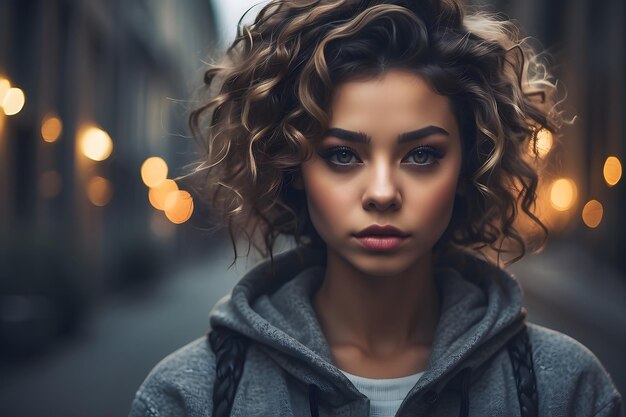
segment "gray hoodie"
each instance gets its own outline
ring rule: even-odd
[[[269,261],[263,262],[245,275],[228,295],[222,298],[209,313],[211,327],[225,326],[251,339],[231,412],[231,416],[312,416],[314,407],[321,416],[369,416],[369,399],[358,391],[333,363],[331,353],[312,306],[311,297],[322,282],[324,273],[323,256],[318,252],[307,252],[302,259],[295,250],[276,256],[273,274]],[[505,271],[477,258],[464,255],[464,261],[453,268],[448,266],[435,268],[435,281],[441,297],[441,312],[427,368],[400,406],[396,417],[433,416],[520,416],[520,408],[513,368],[505,345],[524,325],[526,312],[522,304],[522,291],[516,279]],[[624,416],[622,399],[605,369],[591,351],[570,336],[527,322],[537,384],[539,416]],[[216,369],[215,358],[206,337],[200,337],[166,357],[154,367],[137,391],[129,417],[212,416],[212,395]],[[460,414],[462,400],[469,403],[468,414]],[[318,393],[311,398],[309,394],[313,387]]]

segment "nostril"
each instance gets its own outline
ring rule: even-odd
[[[391,209],[396,210],[401,206],[401,201],[398,195],[393,197],[385,198],[379,198],[371,197],[366,199],[365,207],[368,209],[385,210]]]
[[[401,204],[402,198],[402,194],[399,187],[390,180],[387,180],[383,182],[377,179],[371,179],[364,190],[362,197],[363,206],[369,209],[376,209],[380,210],[397,209]]]

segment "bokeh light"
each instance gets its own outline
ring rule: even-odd
[[[584,205],[582,212],[582,218],[584,223],[590,228],[596,228],[600,223],[602,219],[603,215],[603,206],[599,201],[595,200],[591,200]]]
[[[113,189],[112,185],[109,180],[100,176],[94,176],[89,180],[87,184],[86,191],[88,198],[93,205],[101,207],[108,204],[112,198],[113,193]]]
[[[60,175],[56,170],[51,170],[41,173],[39,180],[39,189],[40,193],[43,197],[47,199],[51,199],[57,196],[60,192],[62,188],[62,180]]]
[[[143,181],[145,185],[151,188],[157,187],[159,185],[167,178],[168,171],[168,167],[166,162],[162,158],[158,157],[150,157],[143,162],[141,169],[141,176]]]
[[[159,210],[164,210],[167,197],[170,193],[178,191],[178,186],[175,181],[169,179],[165,179],[161,184],[156,187],[149,189],[149,201],[153,207]]]
[[[194,207],[193,199],[189,192],[182,190],[169,193],[165,201],[164,209],[166,217],[174,224],[180,224],[186,222],[192,215]]]
[[[95,161],[101,161],[107,159],[113,151],[113,144],[111,139],[107,132],[95,126],[89,126],[81,130],[79,141],[80,143],[80,149],[85,156]]]
[[[551,204],[556,210],[563,211],[570,209],[573,205],[575,201],[577,192],[575,183],[571,179],[565,178],[561,178],[554,181],[550,189],[550,200]]]
[[[621,178],[622,174],[622,166],[620,161],[616,156],[611,156],[606,159],[603,170],[604,179],[609,186],[613,186],[617,184]]]
[[[24,93],[21,89],[17,88],[9,88],[4,95],[2,102],[0,105],[3,109],[4,113],[8,116],[14,115],[20,112],[24,106],[25,102],[25,97]]]
[[[0,108],[6,94],[11,87],[10,81],[2,77],[0,77]]]
[[[57,141],[61,134],[63,126],[61,121],[54,113],[50,113],[45,116],[42,122],[41,130],[41,134],[44,141],[51,143]]]
[[[536,152],[539,157],[544,158],[548,153],[551,149],[553,145],[553,136],[551,131],[545,128],[541,128],[536,135],[536,143],[532,140],[529,145],[533,154],[534,152],[534,146],[536,146]]]

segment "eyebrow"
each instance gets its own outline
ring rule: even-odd
[[[431,135],[438,134],[449,136],[449,132],[438,126],[431,125],[412,131],[401,133],[398,137],[398,144],[400,144],[420,139]],[[348,141],[352,142],[369,144],[371,141],[371,137],[365,133],[351,131],[339,128],[330,128],[325,132],[325,136],[331,136]]]

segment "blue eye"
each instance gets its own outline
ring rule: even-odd
[[[438,159],[442,158],[443,154],[433,148],[425,146],[423,146],[413,150],[408,158],[410,162],[416,165],[425,166],[436,164]]]
[[[319,153],[319,155],[331,165],[341,167],[348,167],[355,164],[360,164],[363,162],[356,156],[356,152],[350,148],[342,146],[333,147]],[[407,161],[411,165],[426,167],[437,164],[437,160],[443,158],[443,153],[429,146],[420,146],[412,151],[403,161]]]
[[[345,165],[349,165],[355,162],[360,163],[361,161],[356,157],[355,153],[352,149],[345,147],[333,147],[321,153],[320,152],[320,156],[332,164],[341,166]]]

